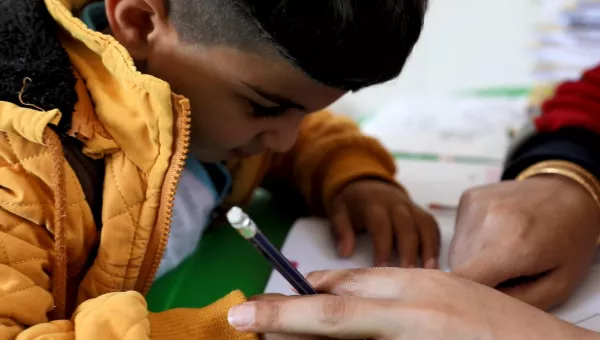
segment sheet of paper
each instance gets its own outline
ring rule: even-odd
[[[390,151],[398,152],[428,153],[441,155],[495,158],[499,160],[503,159],[510,142],[509,130],[521,127],[527,118],[525,98],[485,98],[442,96],[416,97],[408,99],[399,99],[388,104],[363,125],[363,131],[367,134],[379,139]]]
[[[502,172],[502,167],[498,165],[476,164],[466,164],[450,162],[419,161],[415,160],[400,159],[396,162],[398,170],[398,180],[409,192],[413,200],[425,207],[432,203],[441,203],[447,205],[458,205],[461,196],[463,192],[470,188],[496,182],[500,179]]]
[[[369,238],[365,235],[358,238],[354,256],[343,260],[336,254],[334,241],[327,222],[320,219],[312,218],[298,220],[291,229],[287,240],[282,249],[282,253],[290,260],[297,263],[297,268],[303,275],[316,270],[329,269],[342,269],[372,267],[372,246]],[[278,273],[274,271],[269,279],[265,293],[279,293],[289,295],[295,294],[285,279]],[[441,227],[443,241],[442,254],[447,254],[454,221],[453,215],[437,219]],[[442,268],[447,268],[447,256],[442,256],[440,263]]]

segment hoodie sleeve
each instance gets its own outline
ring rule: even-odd
[[[394,159],[388,151],[375,139],[362,134],[358,127],[351,119],[335,115],[328,111],[320,111],[306,117],[300,126],[298,139],[291,150],[276,156],[268,174],[268,179],[275,179],[292,185],[299,190],[303,197],[317,213],[325,213],[329,210],[331,202],[337,193],[346,185],[355,180],[363,178],[371,178],[378,179],[397,185],[394,177],[396,170]]]
[[[562,160],[576,164],[585,169],[596,177],[600,178],[600,117],[600,65],[585,72],[580,79],[563,83],[559,85],[549,99],[542,103],[540,115],[535,118],[524,128],[516,139],[508,153],[503,179],[514,179],[525,169],[537,163],[548,160]]]

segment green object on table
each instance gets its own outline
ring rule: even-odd
[[[521,97],[529,95],[531,91],[531,87],[489,87],[491,88],[486,88],[469,90],[458,93],[470,96],[485,97]]]
[[[204,234],[195,253],[179,266],[156,281],[146,297],[151,311],[156,312],[179,307],[203,307],[215,301],[236,289],[240,289],[248,296],[259,294],[263,292],[272,270],[270,264],[245,240],[228,224],[208,229]],[[295,219],[292,213],[282,211],[281,207],[277,208],[266,191],[259,190],[250,205],[245,209],[263,232],[276,247],[280,248]]]

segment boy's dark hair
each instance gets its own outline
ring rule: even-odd
[[[185,41],[194,43],[230,45],[242,49],[265,54],[274,49],[315,81],[337,88],[355,91],[365,87],[387,81],[398,76],[420,35],[428,0],[166,0],[170,19]]]

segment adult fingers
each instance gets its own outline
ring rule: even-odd
[[[261,301],[248,302],[231,308],[228,315],[229,323],[238,330],[265,333],[306,334],[348,339],[383,338],[387,328],[398,328],[398,320],[390,320],[395,313],[389,310],[395,307],[380,300],[365,299],[357,297],[325,295],[315,295],[297,299]]]
[[[535,252],[529,249],[527,244],[504,244],[500,242],[498,244],[489,246],[484,250],[477,253],[472,252],[469,259],[465,261],[458,266],[452,268],[452,273],[466,279],[477,282],[486,286],[495,287],[504,282],[524,278],[531,278],[550,271],[557,268],[558,264],[553,257],[534,256]]]
[[[547,310],[558,305],[567,300],[573,290],[574,286],[569,279],[562,274],[560,270],[554,270],[534,276],[520,278],[507,281],[500,284],[496,288],[506,294],[543,310]]]
[[[264,334],[261,334],[259,337],[260,340],[327,340],[331,338],[328,338],[319,336],[301,335],[293,335],[278,333],[268,333]]]
[[[336,241],[338,254],[342,257],[347,257],[352,255],[355,247],[355,234],[353,229],[352,222],[350,218],[345,203],[336,208],[331,219],[332,230]]]
[[[490,287],[494,287],[503,282],[512,278],[519,277],[520,271],[513,265],[515,264],[503,258],[512,257],[505,253],[503,257],[498,256],[494,253],[484,252],[479,254],[473,259],[457,267],[451,269],[453,274],[468,280],[476,282]]]
[[[276,300],[289,299],[294,297],[295,296],[290,297],[282,294],[274,293],[268,293],[264,294],[258,295],[253,296],[248,299],[249,301]]]
[[[334,270],[318,271],[308,274],[307,280],[320,292],[343,296],[355,296],[382,299],[401,299],[410,294],[412,288],[410,284],[415,270],[408,270],[390,267],[388,268],[364,268],[340,270]]]

